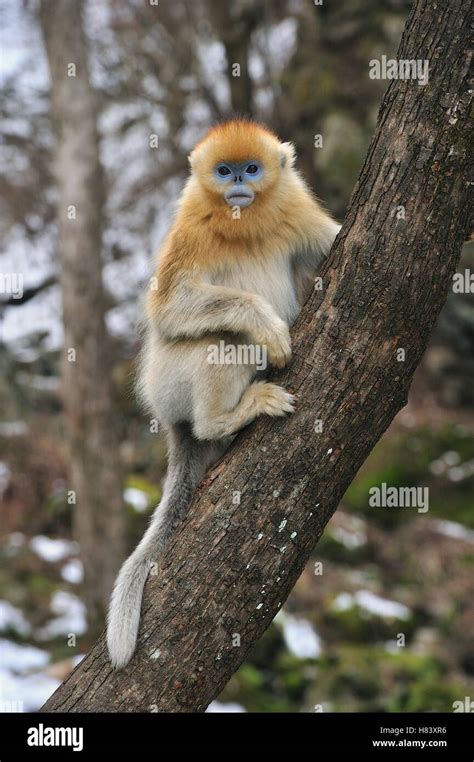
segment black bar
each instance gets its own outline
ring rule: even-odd
[[[112,752],[131,754],[137,751],[155,751],[203,746],[219,748],[223,751],[235,747],[251,749],[256,747],[279,748],[286,746],[322,751],[361,752],[374,758],[397,758],[401,754],[422,760],[450,758],[470,762],[474,759],[473,718],[471,714],[381,714],[308,714],[164,714],[158,713],[136,714],[25,714],[0,714],[0,762],[20,759],[87,759],[97,753]],[[49,740],[68,742],[69,746],[46,746]],[[81,746],[81,728],[83,749],[74,752],[71,745]],[[42,746],[29,745],[27,741],[44,742]],[[70,729],[56,736],[55,728]]]

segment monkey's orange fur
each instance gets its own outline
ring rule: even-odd
[[[213,127],[196,146],[189,158],[192,172],[182,195],[174,222],[163,244],[157,270],[158,289],[151,291],[148,305],[150,318],[167,299],[179,276],[187,272],[203,270],[209,272],[238,258],[246,257],[264,259],[280,254],[288,254],[304,247],[309,250],[320,247],[320,231],[328,216],[294,168],[295,154],[291,143],[281,143],[275,135],[267,129],[250,121],[238,119]],[[250,207],[242,210],[236,219],[232,208],[223,202],[221,189],[213,176],[213,167],[222,160],[235,162],[258,160],[265,166],[265,176],[256,184],[256,199]]]

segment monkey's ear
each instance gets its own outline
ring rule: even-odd
[[[293,144],[289,142],[285,142],[280,144],[280,162],[281,168],[284,168],[285,166],[292,167],[294,164],[296,157],[296,153]]]

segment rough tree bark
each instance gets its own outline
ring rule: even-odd
[[[101,255],[102,241],[103,173],[99,157],[96,98],[89,81],[80,3],[75,0],[43,0],[40,17],[51,77],[51,110],[57,138],[55,170],[59,193],[58,206],[58,249],[63,310],[64,350],[62,361],[62,389],[70,449],[70,476],[76,495],[74,510],[75,533],[80,545],[85,570],[84,593],[90,627],[94,632],[103,626],[105,610],[118,566],[123,558],[125,514],[122,500],[119,443],[113,399],[111,373],[111,343],[106,328]]]
[[[397,58],[430,60],[430,83],[424,87],[413,81],[392,81],[383,101],[376,130],[341,233],[323,272],[324,291],[315,293],[304,308],[293,333],[294,357],[291,367],[277,378],[300,396],[297,413],[286,420],[261,419],[240,436],[228,454],[203,480],[184,524],[165,554],[160,574],[150,579],[146,587],[137,655],[123,672],[114,673],[109,666],[103,638],[45,705],[45,711],[202,711],[216,697],[285,601],[320,535],[361,464],[406,401],[410,383],[448,290],[469,221],[468,152],[468,22],[471,3],[460,0],[445,3],[417,0],[408,20]],[[323,420],[323,433],[315,433],[315,418]],[[231,645],[234,632],[241,636],[241,648]],[[405,349],[406,361],[397,362],[397,348]],[[405,219],[396,218],[399,206],[405,207]]]

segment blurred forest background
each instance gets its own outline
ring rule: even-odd
[[[211,124],[236,113],[253,115],[296,144],[300,170],[334,215],[342,220],[374,128],[378,108],[387,83],[368,78],[369,59],[395,55],[410,4],[407,0],[340,0],[317,5],[311,0],[85,0],[0,0],[1,90],[0,272],[23,275],[23,293],[0,293],[0,561],[0,708],[36,710],[88,649],[104,622],[105,607],[116,567],[140,537],[159,495],[166,466],[164,445],[148,419],[139,412],[133,393],[134,365],[139,343],[140,296],[152,271],[152,262],[187,174],[187,153]],[[474,512],[473,378],[474,312],[472,293],[451,293],[411,390],[410,399],[352,484],[285,607],[210,710],[239,711],[452,711],[454,702],[474,695]],[[392,486],[429,486],[430,510],[369,508],[369,488],[384,482]],[[459,272],[474,271],[473,244],[465,246]],[[76,63],[76,74],[64,74],[64,61]],[[76,220],[69,216],[69,205],[79,208]]]

